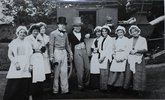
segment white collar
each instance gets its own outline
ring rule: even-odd
[[[73,33],[80,42],[81,39],[81,33],[77,33],[73,31]]]

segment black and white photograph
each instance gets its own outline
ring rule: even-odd
[[[165,4],[164,0],[0,0],[0,100],[44,100],[73,99],[77,100],[82,99],[165,99],[165,29],[164,25],[165,23]]]

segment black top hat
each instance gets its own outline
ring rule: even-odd
[[[66,21],[66,17],[59,17],[58,20],[57,24],[63,24],[67,25]]]

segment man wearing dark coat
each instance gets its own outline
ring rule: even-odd
[[[68,35],[69,41],[71,44],[71,48],[74,54],[74,63],[76,70],[78,82],[78,88],[80,91],[85,89],[83,88],[89,85],[90,71],[89,59],[87,53],[86,46],[84,40],[86,36],[87,38],[87,35],[81,31],[81,27],[83,23],[81,21],[81,17],[74,17],[73,20],[73,31]]]

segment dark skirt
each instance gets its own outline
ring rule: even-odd
[[[43,82],[39,82],[35,83],[31,83],[30,88],[30,96],[31,94],[33,98],[36,98],[42,95],[43,93],[43,86],[44,86]]]
[[[134,75],[130,69],[130,65],[128,64],[126,68],[125,77],[124,88],[132,88],[133,90],[140,91],[144,91],[145,90],[146,82],[146,74],[145,61],[143,57],[141,64],[140,62],[140,64],[136,64],[135,67],[136,73],[135,71]]]
[[[4,95],[3,100],[29,100],[29,96],[30,82],[30,78],[23,78],[19,79],[8,79]]]
[[[108,85],[114,86],[117,87],[123,87],[124,81],[124,72],[113,72],[111,70],[108,78]]]
[[[108,88],[107,84],[108,86],[108,71],[110,70],[106,69],[100,69],[100,90],[107,90]]]
[[[46,74],[46,79],[43,83],[43,92],[47,91],[51,91],[53,83],[52,82],[54,81],[51,81],[51,74]]]
[[[100,85],[100,74],[91,74],[90,77],[90,89],[99,89]]]

